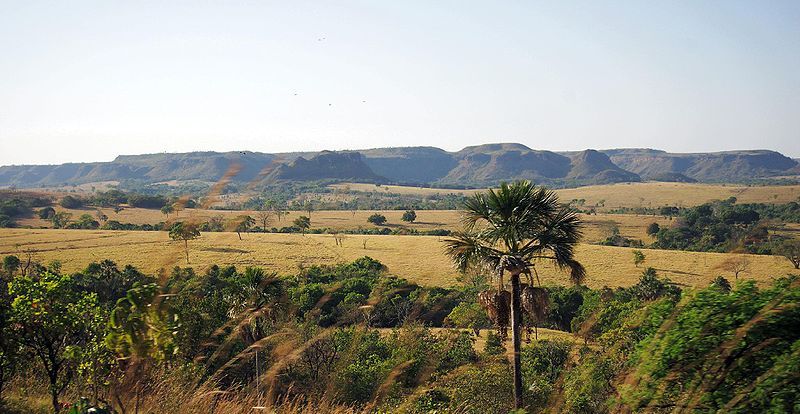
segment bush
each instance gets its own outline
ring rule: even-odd
[[[69,209],[78,209],[83,207],[86,202],[82,199],[71,195],[67,195],[61,199],[60,204],[63,207]]]
[[[40,219],[49,220],[56,214],[56,212],[54,208],[49,206],[44,208],[43,208],[38,211],[38,216]]]
[[[144,208],[151,209],[160,209],[165,206],[169,202],[166,198],[160,195],[154,195],[132,194],[127,197],[128,204],[132,207]]]
[[[386,217],[384,215],[378,214],[376,213],[369,216],[367,220],[370,223],[380,226],[384,225],[387,221]]]

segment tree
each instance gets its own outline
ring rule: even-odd
[[[94,218],[94,217],[89,214],[82,214],[75,223],[71,224],[68,228],[90,229],[97,229],[100,225]]]
[[[135,405],[134,412],[138,412],[138,408],[141,391],[141,383],[139,379],[146,362],[151,361],[162,361],[168,358],[177,351],[175,343],[174,333],[178,329],[177,317],[170,313],[168,306],[159,294],[158,286],[154,283],[142,284],[136,283],[133,288],[128,291],[125,297],[119,299],[111,313],[108,324],[108,332],[105,341],[108,348],[124,359],[127,368],[131,369],[133,373],[132,377],[136,380],[135,391]]]
[[[303,211],[307,212],[309,218],[311,217],[312,213],[315,209],[315,207],[312,201],[310,200],[306,200],[303,204]]]
[[[103,211],[97,210],[95,216],[99,222],[103,223],[107,222],[108,218],[109,217],[102,212]]]
[[[200,232],[195,224],[188,223],[184,222],[180,222],[173,226],[169,233],[170,238],[177,241],[184,241],[186,258],[187,264],[189,264],[189,260],[188,241],[196,239],[200,236]]]
[[[161,213],[168,217],[171,214],[175,211],[175,208],[173,204],[167,204],[160,208]]]
[[[415,211],[413,210],[407,210],[402,216],[402,220],[406,222],[412,223],[416,220],[417,216]]]
[[[256,213],[256,217],[258,221],[261,225],[261,229],[264,233],[265,232],[267,231],[267,227],[271,219],[273,212],[269,210],[261,210]]]
[[[78,209],[84,206],[84,200],[77,197],[71,195],[67,195],[61,199],[60,204],[63,207],[69,209]]]
[[[220,215],[215,215],[210,217],[206,227],[208,228],[203,231],[220,232],[224,231],[224,216]]]
[[[300,229],[303,235],[304,235],[306,231],[310,228],[311,222],[309,217],[303,216],[299,217],[293,221],[294,226]]]
[[[8,274],[9,280],[19,268],[21,263],[20,259],[16,256],[12,255],[4,256],[3,263],[3,270]]]
[[[722,276],[718,276],[712,281],[711,286],[725,293],[729,293],[730,292],[732,287],[731,286],[730,282]]]
[[[499,290],[502,290],[503,272],[509,272],[511,277],[510,311],[514,356],[514,407],[523,408],[522,376],[520,362],[520,342],[521,308],[520,275],[525,274],[532,286],[531,270],[535,271],[535,263],[542,260],[554,262],[559,268],[570,270],[570,279],[578,285],[585,276],[585,268],[574,258],[574,249],[581,237],[579,217],[572,209],[560,206],[555,192],[542,187],[537,187],[526,181],[519,181],[510,185],[503,182],[498,191],[490,190],[485,193],[476,193],[464,202],[464,231],[455,233],[453,238],[446,240],[446,250],[456,266],[463,271],[472,267],[491,268],[499,277]],[[494,299],[502,298],[501,292],[484,291],[479,296],[490,296]],[[542,298],[541,294],[537,293],[525,297]],[[532,315],[534,306],[525,306]],[[497,300],[492,303],[503,303]]]
[[[13,376],[17,364],[19,353],[19,348],[16,339],[18,335],[16,327],[12,324],[10,319],[11,313],[11,300],[8,290],[8,282],[4,279],[0,277],[0,409],[3,405],[2,392],[9,379]],[[6,259],[10,257],[15,256],[7,256]]]
[[[55,214],[51,219],[54,228],[63,228],[67,226],[71,220],[72,214],[67,212],[62,211]]]
[[[53,408],[56,413],[60,411],[59,396],[72,380],[77,366],[80,361],[76,360],[84,348],[91,346],[91,342],[100,339],[97,330],[101,321],[96,295],[79,292],[72,277],[45,272],[36,277],[20,276],[14,279],[9,286],[9,292],[12,298],[11,309],[11,321],[19,327],[18,338],[25,349],[30,350],[43,366],[47,375]]]
[[[370,215],[367,220],[370,223],[374,224],[378,226],[381,226],[385,224],[387,220],[385,216],[380,214],[375,213],[375,214]]]
[[[655,236],[660,230],[660,227],[658,223],[652,222],[654,223],[649,224],[646,230],[646,233],[651,236]]]
[[[793,265],[795,269],[800,269],[800,241],[796,240],[786,240],[780,244],[776,250],[780,254],[790,260]]]
[[[744,272],[748,272],[751,264],[750,259],[743,255],[737,255],[728,258],[719,265],[717,266],[719,269],[733,273],[735,277],[735,280],[738,280],[739,274]]]
[[[645,257],[644,253],[640,250],[635,250],[632,252],[633,256],[633,261],[636,267],[638,267],[643,263],[644,263],[646,257]]]
[[[474,302],[462,301],[455,307],[445,319],[444,322],[448,325],[460,328],[467,328],[472,329],[475,336],[480,336],[480,329],[490,327],[490,322],[483,310],[478,303]]]
[[[241,233],[243,232],[247,232],[254,226],[256,222],[253,218],[248,215],[242,215],[237,218],[235,222],[236,226],[235,225],[235,230],[240,240],[242,240]]]
[[[56,213],[54,208],[49,206],[48,207],[42,208],[38,213],[39,218],[46,220],[50,220]]]

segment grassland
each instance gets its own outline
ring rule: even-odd
[[[203,233],[199,239],[189,242],[191,265],[201,271],[211,265],[259,266],[283,274],[292,273],[302,266],[343,262],[367,255],[382,261],[392,273],[423,285],[449,286],[455,284],[457,275],[442,250],[442,238],[426,236],[348,236],[341,247],[337,246],[332,235],[268,234],[244,234],[240,241],[235,233]],[[94,260],[111,259],[122,265],[131,264],[147,272],[168,271],[176,265],[184,266],[183,245],[169,239],[166,232],[63,230],[1,229],[0,234],[0,255],[15,254],[25,256],[25,251],[31,251],[34,259],[44,263],[54,260],[60,260],[64,270],[70,272],[81,269]],[[704,286],[718,274],[733,278],[718,268],[731,254],[706,253],[660,250],[644,250],[647,257],[644,265],[656,268],[661,275],[686,286]],[[588,269],[587,285],[593,287],[630,285],[637,281],[643,269],[635,267],[632,261],[632,249],[582,244],[577,248],[577,257]],[[740,276],[765,282],[776,276],[797,272],[783,257],[747,255],[751,263],[751,271]],[[565,284],[566,275],[548,265],[540,265],[539,271],[544,283]]]
[[[349,211],[326,210],[311,212],[312,228],[326,228],[338,230],[353,230],[361,228],[377,228],[366,220],[371,214],[378,213],[385,215],[388,221],[387,227],[392,228],[402,227],[420,231],[439,229],[456,230],[460,228],[460,214],[453,210],[431,210],[417,211],[417,222],[407,223],[400,220],[404,211],[390,210],[377,211],[361,210],[353,212]],[[584,242],[595,243],[603,240],[609,236],[612,227],[617,227],[623,236],[648,242],[652,241],[646,233],[646,228],[650,223],[655,222],[662,226],[669,225],[670,219],[658,216],[623,214],[580,215],[585,224]],[[65,209],[57,206],[57,211],[68,211],[75,219],[82,214],[95,214],[98,210],[110,218],[123,223],[144,224],[155,224],[161,221],[183,220],[188,218],[199,221],[208,221],[211,217],[220,215],[227,219],[231,219],[243,214],[257,217],[258,211],[237,211],[194,209],[186,210],[166,216],[156,209],[127,208],[117,213],[109,208],[73,210]],[[33,217],[17,220],[20,227],[44,228],[52,226],[49,221]],[[276,227],[291,226],[292,219],[309,213],[294,211],[280,221],[273,216],[268,226]]]
[[[626,183],[590,186],[556,190],[562,202],[585,199],[585,206],[597,206],[602,211],[623,207],[650,207],[671,206],[690,207],[714,200],[721,200],[734,196],[742,203],[785,203],[791,201],[797,201],[800,197],[800,185],[784,186],[754,186],[715,184],[676,183],[658,182],[646,182],[644,183]],[[457,190],[395,186],[376,186],[372,184],[336,184],[337,188],[355,191],[422,195],[445,194],[471,194],[478,190]]]

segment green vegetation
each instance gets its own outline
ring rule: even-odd
[[[19,218],[30,217],[33,213],[33,208],[38,207],[44,207],[49,205],[52,201],[48,197],[44,197],[37,194],[32,193],[4,190],[0,190],[0,228],[12,227],[16,226],[15,219]]]
[[[385,224],[387,220],[385,216],[381,214],[376,213],[369,216],[367,220],[370,223],[379,226],[381,226]]]
[[[657,241],[652,245],[657,248],[699,251],[727,252],[742,248],[753,253],[770,253],[772,248],[767,228],[760,224],[761,215],[758,210],[751,205],[735,205],[735,199],[728,200],[709,203],[687,209],[681,210],[675,225],[670,228],[661,228],[656,235]]]
[[[301,216],[296,219],[293,222],[294,227],[298,229],[304,234],[310,228],[311,224],[310,218],[306,216]]]
[[[84,271],[68,276],[35,263],[23,272],[17,260],[5,258],[0,287],[0,407],[25,413],[32,410],[22,395],[42,395],[55,411],[68,405],[125,412],[161,410],[173,406],[202,412],[213,402],[201,396],[215,389],[230,410],[243,411],[256,404],[288,404],[298,397],[311,406],[334,404],[381,412],[506,413],[514,407],[513,365],[508,362],[502,336],[490,330],[483,348],[476,350],[473,329],[490,326],[474,295],[487,287],[485,276],[464,277],[461,288],[424,288],[388,275],[382,264],[366,256],[351,263],[306,268],[287,278],[258,269],[213,266],[202,274],[179,266],[159,279],[107,261],[91,264]],[[792,412],[800,390],[799,366],[800,281],[796,278],[779,278],[771,288],[759,289],[749,280],[732,287],[721,277],[708,288],[683,292],[648,268],[631,288],[593,290],[583,287],[546,287],[551,304],[541,325],[573,331],[576,340],[542,339],[521,347],[520,363],[525,411],[575,412],[649,411],[656,407],[691,407],[704,412]],[[468,327],[468,331],[435,330],[444,324]]]
[[[412,223],[416,220],[417,216],[415,211],[413,210],[407,210],[407,211],[403,213],[402,218],[403,221],[407,222]]]
[[[544,260],[551,261],[561,268],[569,268],[571,281],[579,285],[585,275],[585,269],[574,257],[574,249],[581,236],[579,219],[572,209],[558,205],[557,196],[550,190],[532,185],[529,181],[519,181],[510,185],[503,183],[497,192],[490,190],[486,193],[477,193],[465,202],[464,213],[465,231],[446,241],[446,248],[454,263],[460,270],[465,271],[471,268],[493,269],[499,276],[498,290],[485,290],[479,294],[480,300],[495,324],[504,328],[511,324],[514,355],[513,371],[514,377],[513,396],[515,409],[523,409],[523,390],[520,358],[522,307],[534,324],[544,318],[549,300],[542,287],[534,287],[531,271],[535,272],[535,264]],[[511,277],[511,292],[504,291],[503,275],[507,270]],[[522,273],[528,277],[528,286],[522,291],[520,280]]]
[[[200,231],[195,224],[184,222],[180,222],[173,226],[169,231],[170,238],[177,241],[183,241],[184,245],[187,265],[189,262],[189,254],[188,241],[196,239],[200,236]]]

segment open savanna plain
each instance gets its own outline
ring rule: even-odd
[[[200,272],[212,265],[258,266],[282,274],[291,274],[301,267],[317,264],[331,264],[350,261],[363,256],[373,257],[386,265],[390,273],[427,286],[449,286],[455,284],[457,275],[443,251],[443,238],[431,236],[376,236],[348,235],[343,241],[343,246],[337,246],[333,235],[318,235],[246,233],[241,241],[234,232],[202,233],[201,238],[189,242],[190,265]],[[44,263],[59,260],[64,271],[71,272],[84,268],[90,262],[111,259],[121,265],[130,264],[148,273],[168,272],[175,266],[186,266],[183,243],[172,241],[165,232],[28,229],[1,229],[0,234],[0,256],[15,254],[25,259],[29,252],[34,260]],[[643,266],[652,267],[678,284],[689,286],[705,286],[717,275],[734,278],[718,267],[732,254],[708,253],[645,249],[646,260]],[[632,249],[585,244],[577,247],[577,258],[588,269],[586,284],[592,288],[626,286],[636,283],[643,270],[633,265]],[[775,277],[797,272],[784,257],[746,254],[750,262],[750,270],[739,277],[765,282]],[[543,264],[538,267],[543,284],[566,284],[567,275],[548,265]]]
[[[417,220],[413,223],[402,222],[403,211],[393,210],[360,210],[356,211],[324,210],[311,212],[311,228],[324,228],[341,231],[364,229],[377,229],[384,227],[391,229],[403,228],[420,231],[440,229],[457,230],[461,227],[460,212],[453,210],[417,210]],[[188,209],[166,216],[158,210],[138,208],[127,208],[116,214],[111,208],[83,209],[65,209],[55,205],[56,210],[71,213],[74,220],[82,214],[95,215],[98,210],[112,220],[140,225],[187,220],[205,222],[215,216],[221,216],[228,221],[242,215],[249,215],[257,219],[259,211]],[[667,218],[659,216],[624,214],[601,214],[581,214],[581,218],[585,225],[583,230],[585,242],[594,243],[601,241],[608,237],[612,228],[616,227],[622,236],[648,242],[652,241],[646,233],[646,229],[649,224],[655,222],[662,226],[668,225],[671,221]],[[300,211],[292,211],[278,221],[276,216],[270,217],[268,227],[279,227],[291,226],[294,219],[309,213]],[[53,226],[50,221],[32,217],[18,220],[19,227],[44,228]],[[366,218],[375,213],[384,215],[387,219],[387,225],[379,227],[368,222]]]
[[[800,200],[800,185],[770,186],[752,186],[728,184],[713,184],[654,182],[645,182],[641,183],[625,183],[589,186],[555,190],[562,202],[573,200],[585,200],[584,207],[597,206],[599,212],[619,208],[654,207],[668,206],[689,207],[715,200],[723,200],[735,196],[740,203],[783,203]],[[334,187],[341,190],[427,196],[437,194],[458,194],[469,195],[482,190],[457,190],[432,188],[358,184],[338,184]]]

